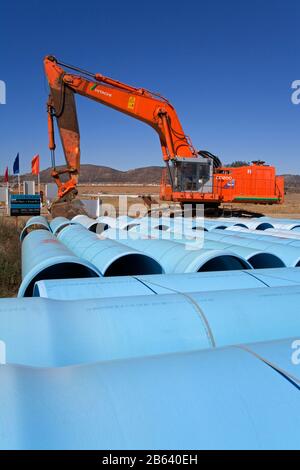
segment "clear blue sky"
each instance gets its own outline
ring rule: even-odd
[[[0,105],[0,170],[2,174],[7,163],[11,166],[16,153],[20,151],[22,172],[29,170],[31,157],[39,152],[43,169],[51,165],[47,142],[47,120],[45,106],[48,92],[42,64],[43,56],[51,53],[64,61],[139,86],[160,92],[169,99],[176,108],[186,133],[190,135],[196,148],[206,149],[220,156],[223,161],[263,159],[276,165],[280,173],[300,173],[300,107],[291,103],[291,83],[300,77],[299,53],[300,49],[300,2],[295,0],[254,0],[140,1],[87,2],[65,1],[0,1],[0,79],[7,83],[7,105]],[[121,169],[162,164],[158,137],[151,128],[135,120],[83,98],[77,97],[82,143],[82,163],[102,164]],[[59,148],[57,161],[64,162]]]

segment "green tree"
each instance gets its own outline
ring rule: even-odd
[[[234,167],[249,166],[250,164],[250,163],[246,161],[236,160],[238,161],[233,161],[232,163],[224,165],[227,167]]]

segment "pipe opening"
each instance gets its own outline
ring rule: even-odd
[[[67,222],[61,225],[53,232],[55,236],[58,236],[64,229],[70,225],[75,225],[70,222]]]
[[[95,233],[100,234],[105,231],[113,227],[111,227],[111,226],[105,223],[99,222],[96,224],[96,228]]]
[[[249,269],[249,264],[245,262],[241,259],[237,257],[230,255],[222,255],[214,258],[208,261],[198,269],[198,272],[221,271],[234,270],[238,270]]]
[[[85,278],[98,277],[95,271],[86,266],[80,264],[74,263],[67,262],[55,264],[44,269],[32,278],[26,289],[24,293],[24,297],[33,297],[33,292],[34,286],[37,281],[44,280],[68,279],[73,278]]]
[[[245,224],[241,223],[237,223],[233,225],[236,226],[248,229],[248,228]],[[228,228],[227,226],[226,228]]]
[[[272,225],[268,223],[265,222],[260,224],[256,227],[256,230],[265,230],[269,228],[274,228],[273,225]]]
[[[224,225],[218,225],[220,226],[216,226],[215,229],[217,229],[224,230],[228,228],[228,226]]]
[[[26,227],[25,225],[20,237],[21,243],[29,233],[36,230],[44,230],[49,231],[49,228],[42,224],[32,224]]]
[[[98,224],[97,222],[93,224],[89,227],[89,231],[94,232],[92,233],[96,233],[97,232]]]
[[[192,230],[197,231],[208,231],[208,229],[202,226],[194,226],[193,228],[192,226]]]
[[[154,227],[154,229],[164,231],[166,231],[170,229],[170,226],[161,224],[159,225]]]
[[[275,255],[268,253],[259,253],[255,255],[248,259],[249,263],[253,266],[254,269],[273,268],[285,267],[285,265],[281,259]]]
[[[131,223],[125,227],[125,230],[128,231],[135,227],[137,227],[141,225],[138,223]]]
[[[142,254],[130,254],[121,257],[112,263],[109,267],[104,274],[105,277],[114,276],[137,275],[156,274],[163,274],[163,270],[161,266],[157,261],[152,258]]]

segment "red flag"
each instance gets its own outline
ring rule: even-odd
[[[40,172],[40,159],[39,155],[35,155],[32,160],[31,164],[32,170],[32,174],[34,175],[38,175]]]
[[[6,167],[6,170],[4,176],[4,182],[7,183],[9,182],[9,174],[8,167]]]

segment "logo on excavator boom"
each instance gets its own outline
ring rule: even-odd
[[[97,88],[98,85],[97,84],[93,85],[90,89],[91,91],[95,91],[96,93],[104,95],[110,97],[112,97],[112,94],[108,92],[104,91],[101,89]]]

